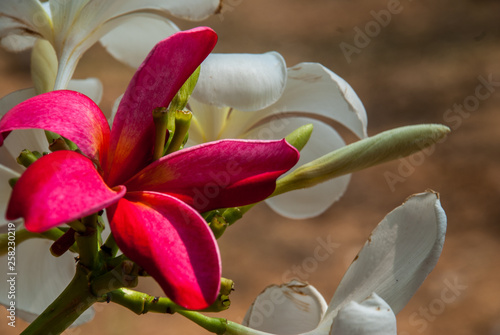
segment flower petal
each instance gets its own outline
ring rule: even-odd
[[[228,118],[229,111],[232,110],[228,107],[224,107],[222,108],[202,103],[191,97],[188,104],[188,109],[192,110],[193,114],[189,131],[189,136],[187,146],[192,146],[212,141],[220,140],[222,131]],[[237,136],[232,138],[236,139],[241,137]],[[247,115],[252,113],[243,113]]]
[[[322,122],[311,119],[299,117],[280,118],[274,117],[244,135],[245,137],[261,139],[282,138],[301,126],[309,123],[313,124],[314,128],[311,137],[306,145],[301,151],[300,159],[296,166],[297,167],[301,166],[344,146],[344,142],[337,132],[330,126]],[[298,219],[303,219],[318,216],[326,210],[343,195],[350,180],[350,175],[346,175],[306,189],[297,190],[267,199],[266,202],[272,209],[281,215],[289,218]],[[230,116],[235,118],[242,114],[250,114],[242,112],[234,111]]]
[[[198,82],[192,96],[201,102],[219,107],[229,106],[244,111],[259,110],[269,106],[279,99],[285,87],[287,73],[286,64],[282,56],[276,52],[262,54],[211,54],[202,64]]]
[[[132,79],[119,106],[113,123],[107,172],[106,179],[111,185],[115,185],[126,180],[148,164],[152,159],[155,131],[152,114],[155,108],[168,106],[172,99],[184,83],[214,47],[217,37],[214,31],[204,27],[177,33],[159,43],[150,53]],[[127,169],[122,168],[127,165]]]
[[[42,232],[59,225],[85,216],[96,212],[119,200],[125,193],[125,187],[119,187],[116,191],[108,188],[89,159],[78,153],[71,151],[56,151],[37,160],[23,173],[13,189],[7,212],[7,219],[11,220],[24,217],[26,229],[33,232]]]
[[[27,0],[23,1],[13,0],[2,0],[0,3],[0,40],[3,47],[10,51],[21,51],[33,46],[34,42],[39,36],[50,40],[52,34],[50,17],[39,0]]]
[[[109,137],[109,127],[105,117],[97,105],[87,97],[80,93],[72,91],[52,91],[32,98],[23,102],[12,109],[0,120],[0,130],[4,139],[11,130],[35,128],[52,131],[73,141],[83,153],[93,160],[103,163],[106,153]],[[0,136],[0,145],[4,143]]]
[[[333,335],[397,335],[396,317],[388,304],[382,299],[374,293],[360,303],[352,301],[339,310],[338,314],[334,321],[330,334]]]
[[[98,105],[101,101],[103,94],[103,86],[100,80],[96,78],[92,78],[80,79],[74,79],[69,82],[68,89],[70,90],[79,92],[85,95],[94,101]]]
[[[128,194],[109,210],[109,219],[112,231],[118,245],[125,255],[142,267],[158,282],[168,297],[181,306],[191,309],[202,309],[211,305],[215,300],[219,291],[221,271],[220,256],[215,239],[204,219],[191,208],[179,200],[167,195],[151,192],[133,192]]]
[[[366,112],[362,103],[352,88],[347,82],[331,71],[320,64],[316,63],[301,63],[288,69],[287,85],[279,101],[274,104],[254,117],[255,122],[265,117],[269,117],[274,115],[291,114],[297,116],[303,116],[328,122],[331,120],[341,123],[361,138],[366,137],[367,117]]]
[[[279,286],[275,285],[267,287],[256,299],[246,314],[242,324],[250,328],[275,334],[295,334],[312,330],[316,328],[327,308],[327,304],[319,292],[311,285],[295,280]]]
[[[108,0],[94,0],[93,2],[98,3],[99,6],[108,13],[108,19],[130,13],[153,12],[158,15],[166,16],[171,15],[184,19],[197,21],[202,20],[214,14],[218,11],[222,1],[218,0],[185,0],[181,1],[175,0],[142,0],[139,2],[135,0],[122,0],[118,2],[111,2]]]
[[[0,225],[5,222],[5,215],[8,203],[12,189],[9,184],[9,179],[16,178],[20,177],[20,174],[0,164]]]
[[[162,17],[150,14],[135,14],[128,17],[126,21],[109,32],[100,39],[101,43],[112,56],[122,62],[134,68],[138,68],[144,60],[149,52],[157,43],[180,30],[174,23],[167,19]]]
[[[388,214],[379,224],[344,276],[329,306],[328,314],[334,315],[338,309],[350,301],[360,302],[374,291],[388,303],[396,314],[403,308],[435,266],[441,253],[444,241],[446,228],[446,216],[440,204],[437,194],[430,192],[412,195],[405,203]]]
[[[15,282],[16,288],[16,315],[28,322],[32,322],[38,315],[42,313],[49,304],[53,302],[69,283],[73,277],[75,272],[75,254],[68,252],[57,258],[51,255],[49,249],[53,242],[48,240],[36,238],[27,240],[16,246],[16,268],[18,275]],[[93,317],[95,311],[91,308],[87,310],[75,321],[74,326],[90,321]],[[0,305],[9,306],[8,293],[8,285],[0,285]],[[7,264],[7,255],[0,256],[0,264]],[[5,233],[2,228],[0,226],[0,233]]]
[[[48,150],[48,144],[44,132],[38,129],[23,129],[9,134],[3,145],[0,149],[0,163],[16,171],[21,172],[25,169],[15,161],[23,149],[28,149],[31,151],[37,151],[41,153]],[[7,112],[18,104],[36,95],[34,88],[29,88],[16,91],[9,94],[0,99],[0,116],[4,116]]]
[[[190,19],[200,19],[212,14],[218,9],[219,1],[215,0],[206,1],[202,0],[189,0],[180,2],[173,0],[144,0],[140,1],[130,0],[115,1],[103,0],[81,1],[65,1],[51,0],[50,5],[53,21],[53,28],[55,33],[54,44],[59,60],[59,67],[55,85],[55,89],[65,89],[82,54],[107,33],[118,26],[127,22],[129,18],[135,15],[141,15],[153,13],[157,16],[167,16],[171,14]]]
[[[125,184],[128,190],[133,191],[145,190],[166,193],[178,198],[202,212],[219,208],[247,205],[263,200],[274,191],[276,178],[291,168],[297,161],[299,157],[297,150],[290,145],[285,140],[277,141],[224,140],[212,142],[182,150],[166,156],[148,166]]]

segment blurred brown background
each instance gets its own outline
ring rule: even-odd
[[[370,135],[398,126],[421,123],[442,123],[453,128],[451,135],[430,154],[389,163],[354,174],[347,193],[323,215],[312,220],[294,221],[280,217],[264,205],[258,206],[230,229],[220,241],[224,276],[237,282],[231,308],[220,315],[239,322],[256,295],[271,283],[281,283],[283,274],[312,256],[318,237],[330,237],[338,246],[332,256],[300,279],[309,281],[329,300],[348,266],[378,222],[409,195],[430,188],[440,192],[442,204],[448,215],[448,232],[443,254],[436,268],[404,310],[398,316],[398,334],[500,334],[500,221],[500,173],[499,140],[500,84],[492,87],[490,97],[477,99],[476,87],[486,80],[500,83],[500,2],[492,0],[435,1],[417,0],[400,0],[398,13],[391,15],[391,21],[377,31],[373,14],[399,2],[392,0],[322,0],[310,1],[288,0],[227,0],[224,13],[201,23],[215,28],[220,37],[215,52],[241,52],[258,53],[275,50],[282,54],[290,67],[302,61],[320,62],[348,81],[360,97],[367,109]],[[94,321],[67,334],[203,334],[207,332],[178,315],[135,315],[119,306],[99,304]],[[97,76],[104,82],[105,94],[101,107],[105,111],[109,110],[114,99],[123,92],[134,71],[116,62],[99,46],[95,46],[82,58],[75,77]],[[27,55],[13,55],[0,51],[0,96],[30,85]],[[366,45],[355,44],[356,30],[373,29]],[[162,294],[151,280],[143,280],[139,288],[151,294]],[[339,45],[343,42],[358,48],[347,60]],[[6,326],[5,310],[1,310],[1,334],[18,334]],[[443,299],[441,293],[451,284],[458,286],[452,299]],[[387,172],[401,175],[404,181],[389,185],[386,179]],[[470,102],[466,115],[447,110]],[[182,29],[197,25],[176,20]]]

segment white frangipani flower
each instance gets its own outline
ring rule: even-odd
[[[367,117],[366,112],[359,98],[349,84],[333,72],[318,63],[302,63],[287,69],[284,59],[276,52],[262,54],[212,54],[202,64],[198,83],[189,102],[189,108],[193,113],[193,120],[189,135],[189,143],[194,144],[226,138],[242,138],[275,139],[282,138],[302,125],[310,123],[314,124],[314,130],[308,143],[302,151],[298,167],[345,145],[339,133],[331,126],[336,122],[344,126],[360,138],[366,137]],[[267,200],[268,204],[281,215],[297,219],[317,216],[323,212],[345,192],[350,176],[347,175],[310,188],[291,192]]]
[[[130,63],[129,58],[136,54],[130,51],[146,47],[146,54],[158,40],[165,38],[179,29],[165,17],[169,15],[191,20],[201,20],[217,12],[220,8],[220,0],[186,0],[182,1],[172,0],[74,0],[70,1],[50,0],[44,3],[37,0],[1,0],[0,5],[0,38],[2,46],[11,51],[19,51],[32,47],[37,38],[41,38],[50,42],[56,53],[58,60],[58,70],[54,89],[66,88],[80,58],[93,44],[102,39],[103,45],[118,59]],[[116,28],[121,30],[115,32],[111,31]],[[107,33],[113,34],[106,38]]]
[[[247,334],[274,334],[343,335],[354,334],[387,335],[396,334],[396,321],[395,316],[407,303],[436,264],[443,247],[446,229],[446,217],[436,193],[427,192],[412,196],[402,205],[391,212],[381,221],[347,271],[328,306],[322,296],[311,285],[295,281],[279,286],[271,286],[258,296],[246,314],[243,325],[249,327]]]

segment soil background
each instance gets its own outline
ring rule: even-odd
[[[237,290],[231,295],[232,307],[221,315],[239,323],[253,300],[267,285],[282,282],[283,274],[312,256],[320,236],[339,244],[332,256],[300,278],[313,284],[329,301],[347,268],[377,223],[410,195],[430,188],[440,192],[442,204],[448,215],[448,230],[444,250],[436,267],[406,307],[398,315],[398,334],[456,334],[500,334],[500,150],[499,146],[500,106],[500,2],[492,0],[433,1],[419,0],[321,0],[311,1],[289,0],[227,0],[223,13],[200,23],[190,23],[174,20],[183,29],[202,24],[213,27],[220,36],[215,52],[234,53],[259,53],[275,50],[283,55],[289,66],[305,61],[322,63],[349,82],[363,102],[367,110],[369,136],[399,126],[423,123],[442,123],[454,129],[448,138],[429,152],[368,169],[354,174],[346,194],[325,213],[315,219],[295,221],[280,217],[264,205],[257,206],[220,239],[224,276],[235,281]],[[98,304],[93,322],[66,332],[66,334],[204,334],[208,333],[179,315],[148,314],[137,316],[122,307],[111,304]],[[103,80],[105,91],[101,109],[109,111],[115,98],[123,92],[134,71],[116,61],[97,45],[87,52],[78,66],[75,78],[94,76]],[[13,55],[0,50],[0,96],[30,85],[28,53]],[[27,325],[20,320],[15,330],[7,326],[5,309],[0,308],[0,334],[17,334]],[[375,15],[387,8],[399,8],[385,25],[376,24]],[[475,99],[481,80],[495,81],[487,98]],[[161,291],[151,279],[142,280],[138,288],[154,295],[162,295]],[[341,49],[342,42],[357,48],[348,58]],[[454,105],[469,104],[465,114],[453,112]],[[387,174],[400,175],[402,180],[395,183],[388,182]],[[366,31],[370,40],[360,44],[359,31]],[[442,296],[453,285],[452,296]],[[355,138],[344,130],[350,142]]]

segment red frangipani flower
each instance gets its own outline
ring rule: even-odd
[[[24,218],[26,229],[38,233],[106,208],[112,232],[122,252],[142,267],[157,280],[167,295],[181,306],[192,309],[202,309],[213,303],[218,294],[221,272],[220,256],[214,236],[199,213],[215,209],[255,203],[268,197],[274,190],[276,178],[291,168],[298,160],[298,151],[284,141],[226,140],[208,143],[175,152],[154,161],[153,152],[155,133],[152,111],[158,107],[167,106],[183,84],[214,47],[217,37],[208,27],[178,33],[159,43],[151,52],[133,78],[121,102],[111,130],[101,110],[87,96],[71,91],[54,91],[29,99],[9,111],[0,122],[0,145],[11,130],[37,128],[49,130],[73,141],[83,154],[72,151],[57,151],[39,159],[26,170],[14,187],[7,212],[7,219]]]

